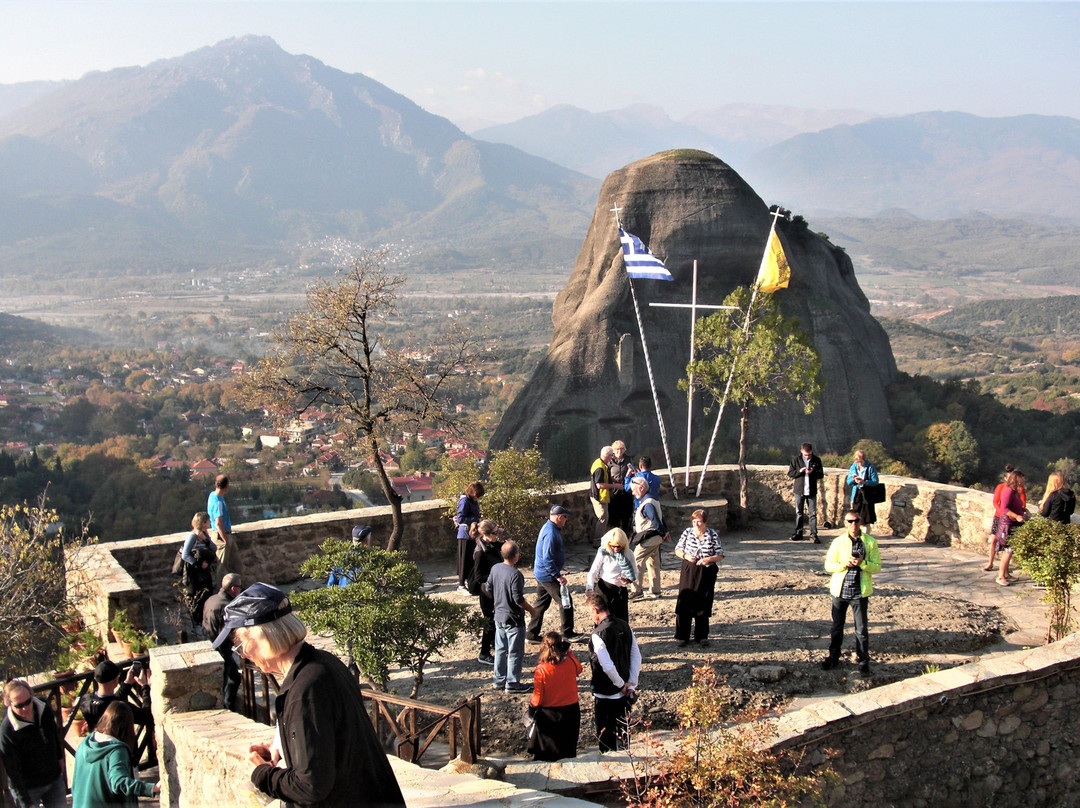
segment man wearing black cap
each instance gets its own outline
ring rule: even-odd
[[[155,757],[154,736],[154,723],[150,705],[150,690],[145,669],[136,673],[135,665],[129,668],[125,681],[120,683],[119,678],[121,671],[118,665],[110,660],[105,660],[96,666],[94,673],[95,691],[84,696],[80,703],[79,707],[87,723],[89,730],[93,731],[108,705],[114,701],[127,701],[133,690],[134,685],[138,685],[137,695],[142,706],[131,705],[135,723],[146,727],[147,736],[151,757]]]
[[[566,524],[570,511],[561,505],[553,505],[549,513],[549,519],[540,530],[536,544],[533,570],[537,585],[537,598],[533,605],[536,613],[530,618],[525,638],[532,643],[541,643],[543,616],[554,598],[561,601],[561,587],[566,585],[566,579],[562,572],[565,561],[564,545],[561,530]],[[562,634],[567,641],[576,641],[583,638],[574,629],[574,611],[572,603],[562,608]]]
[[[263,673],[278,676],[280,683],[274,706],[278,720],[275,744],[252,744],[249,759],[255,765],[250,780],[260,791],[291,806],[404,806],[404,800],[392,769],[378,741],[365,708],[361,688],[338,658],[305,642],[307,628],[293,612],[287,596],[272,585],[257,582],[225,606],[223,627],[212,645],[218,649],[231,640],[237,653],[249,660]]]

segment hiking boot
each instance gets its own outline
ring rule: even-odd
[[[804,539],[803,535],[799,533],[793,533],[790,537],[790,541],[800,541]]]

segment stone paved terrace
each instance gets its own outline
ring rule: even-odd
[[[1032,588],[1030,580],[1023,578],[1007,589],[994,584],[994,574],[982,571],[987,557],[967,550],[931,545],[914,539],[890,537],[873,531],[879,538],[884,568],[874,581],[945,594],[987,606],[997,606],[1017,628],[988,650],[965,657],[981,669],[1002,654],[1043,644],[1046,627],[1046,605],[1040,602],[1042,592]],[[724,534],[724,570],[755,569],[820,571],[829,542],[840,530],[820,531],[822,544],[787,541],[791,524],[775,522],[754,522],[748,530]],[[490,755],[506,765],[506,781],[538,790],[562,792],[627,777],[632,773],[628,755],[600,755],[593,749],[580,754],[576,759],[547,763]],[[789,717],[804,708],[828,709],[821,705],[845,698],[839,693],[826,693],[794,701],[786,712]],[[568,566],[577,569],[590,563],[595,550],[578,547],[570,549]],[[713,625],[713,654],[723,656],[723,627]],[[670,552],[664,552],[664,569],[677,569],[677,560]],[[985,679],[985,673],[979,670],[966,676]],[[965,655],[954,655],[949,662],[962,662]],[[631,748],[635,755],[645,754],[642,747]],[[659,733],[660,740],[668,742],[670,733]],[[874,628],[871,612],[871,643]],[[645,675],[642,687],[648,687]]]

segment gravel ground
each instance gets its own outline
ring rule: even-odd
[[[752,569],[729,554],[734,564],[720,567],[709,646],[678,647],[673,638],[675,593],[678,581],[677,559],[666,548],[662,578],[663,598],[631,601],[630,616],[643,656],[640,697],[635,712],[660,730],[677,726],[676,711],[695,665],[709,661],[725,678],[733,707],[777,710],[799,697],[855,692],[918,675],[929,665],[947,667],[965,662],[970,655],[996,642],[1009,627],[999,610],[929,592],[877,582],[869,608],[872,673],[868,678],[859,675],[853,661],[854,643],[849,615],[842,668],[826,672],[818,666],[828,646],[831,601],[827,594],[828,575],[813,569],[798,570]],[[484,753],[523,753],[525,743],[521,718],[527,695],[515,696],[491,690],[491,668],[477,663],[478,637],[463,637],[428,667],[419,699],[448,705],[479,692],[483,695]],[[464,604],[476,599],[456,591],[456,581],[445,567],[425,566],[425,580],[436,584],[433,595]],[[580,680],[583,722],[581,746],[591,745],[592,698],[588,691],[587,645],[583,641],[573,647],[586,668]],[[583,605],[585,572],[568,575],[577,610],[576,628],[583,633],[591,630],[591,620]],[[522,679],[530,683],[539,645],[527,645]],[[594,550],[579,547],[568,562],[570,569],[584,569]],[[544,629],[558,628],[557,612],[549,608]],[[529,569],[524,568],[527,596],[532,597],[534,585]],[[407,696],[409,679],[394,680],[395,689]]]

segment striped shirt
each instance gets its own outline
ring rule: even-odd
[[[717,533],[712,528],[705,528],[704,536],[699,537],[693,527],[687,527],[681,535],[676,545],[676,551],[693,559],[699,559],[724,554],[721,542]]]

